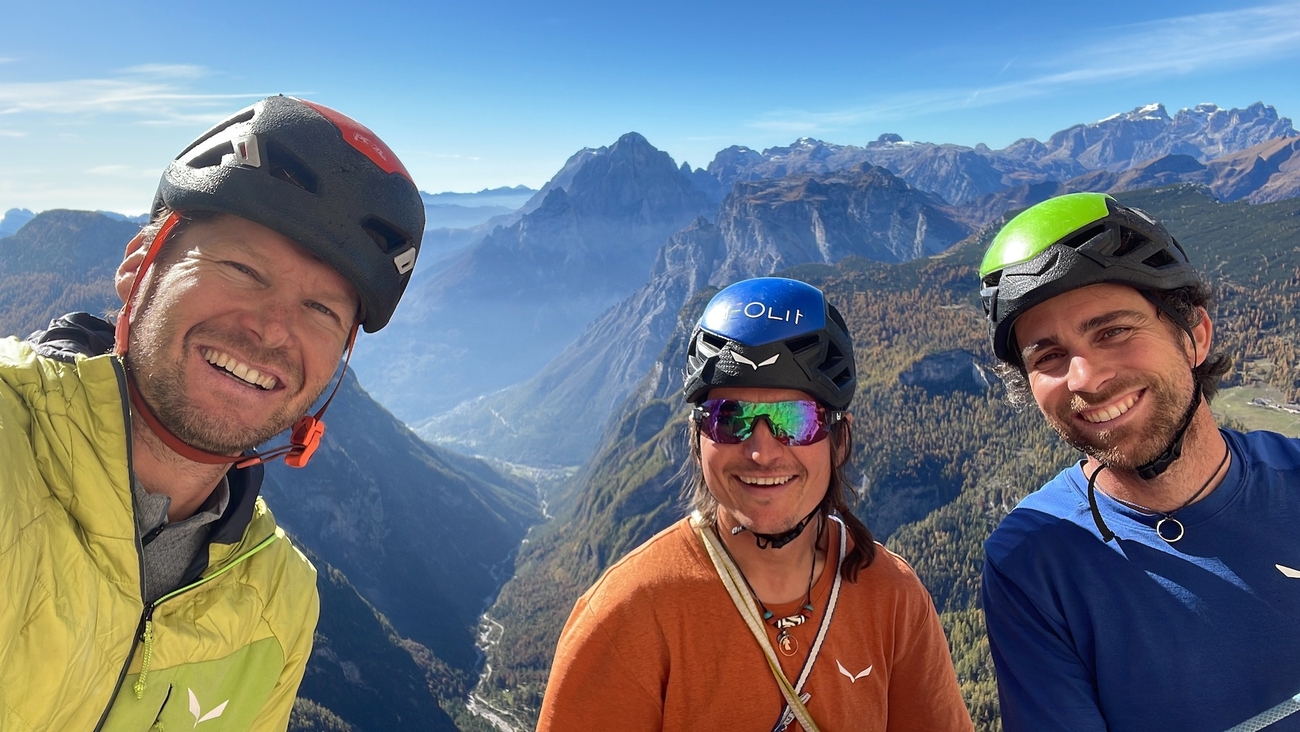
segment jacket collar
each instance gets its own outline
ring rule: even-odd
[[[53,320],[45,331],[37,331],[26,339],[43,356],[71,363],[77,356],[94,357],[112,353],[114,345],[114,327],[109,323],[88,313],[72,313]],[[233,544],[239,542],[254,516],[256,504],[264,476],[264,467],[259,464],[243,469],[230,469],[226,475],[229,482],[230,498],[226,512],[211,527],[209,541],[213,543]]]

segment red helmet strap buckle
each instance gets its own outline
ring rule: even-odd
[[[290,440],[293,448],[283,457],[286,465],[296,468],[304,468],[318,447],[325,431],[325,424],[314,416],[305,415],[296,422],[293,428]]]
[[[237,469],[283,457],[286,465],[296,468],[305,467],[319,446],[324,434],[326,425],[322,420],[323,415],[338,392],[347,369],[360,325],[359,321],[352,328],[348,337],[343,367],[333,389],[325,402],[314,415],[305,415],[297,420],[292,428],[289,445],[282,446],[252,457],[236,464]]]

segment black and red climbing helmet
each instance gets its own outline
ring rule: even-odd
[[[165,207],[178,212],[206,211],[232,214],[267,227],[295,241],[343,275],[357,290],[363,307],[362,322],[366,332],[375,332],[387,324],[406,287],[417,258],[425,220],[423,202],[409,173],[389,147],[366,127],[329,107],[291,97],[275,96],[258,102],[218,123],[183,150],[164,172],[152,206],[155,214]]]

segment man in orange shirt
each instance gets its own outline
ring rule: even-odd
[[[972,729],[933,602],[907,563],[878,544],[848,508],[843,466],[851,451],[851,419],[847,412],[856,384],[852,345],[841,315],[816,288],[793,280],[759,277],[724,288],[709,304],[689,343],[685,397],[693,405],[690,438],[696,477],[691,498],[696,512],[649,540],[614,566],[578,601],[560,638],[538,729],[549,730],[909,730],[932,732]]]

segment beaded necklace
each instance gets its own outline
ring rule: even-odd
[[[796,614],[778,618],[766,606],[754,590],[742,570],[741,575],[749,592],[758,604],[764,621],[778,630],[776,645],[783,655],[788,657],[797,654],[800,647],[797,640],[789,631],[807,622],[815,611],[811,601],[811,592],[814,585],[817,547],[820,543],[825,525],[824,518],[818,513],[818,530],[813,546],[813,553],[805,599],[804,603]],[[725,543],[720,543],[730,558],[730,552]],[[714,530],[716,536],[717,530],[715,525]]]

